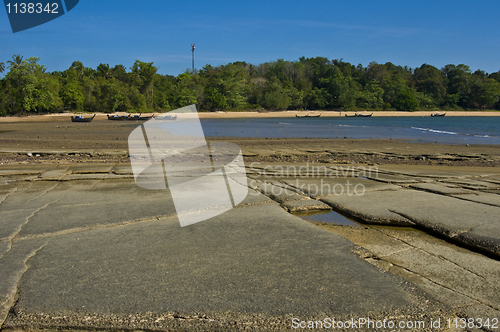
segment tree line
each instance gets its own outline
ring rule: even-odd
[[[282,59],[257,65],[240,61],[218,66],[206,65],[201,69],[194,72],[188,70],[177,76],[159,74],[153,62],[136,61],[129,69],[120,64],[113,67],[103,63],[99,64],[96,69],[90,68],[77,61],[64,71],[47,72],[45,66],[39,63],[40,59],[36,57],[25,58],[15,54],[10,61],[0,63],[0,73],[5,73],[0,80],[0,116],[24,114],[68,111],[77,112],[163,112],[195,103],[200,111],[288,110],[306,109],[325,110],[356,110],[360,109],[413,111],[421,109],[464,109],[471,110],[500,109],[500,71],[489,74],[481,70],[472,72],[469,66],[449,64],[440,69],[428,64],[413,69],[389,63],[381,64],[372,61],[366,68],[360,64],[356,66],[338,59],[332,60],[322,57],[307,58],[302,57],[297,61],[286,61]]]

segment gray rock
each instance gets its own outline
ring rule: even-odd
[[[288,201],[282,204],[282,206],[289,212],[313,211],[316,210],[331,210],[330,206],[320,201],[312,199],[308,200]]]
[[[401,189],[390,191],[369,192],[361,196],[332,196],[322,200],[331,206],[368,223],[375,223],[414,224],[447,237],[500,256],[500,224],[498,220],[499,208],[442,195],[418,191]]]

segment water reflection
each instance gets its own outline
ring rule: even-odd
[[[330,223],[338,225],[342,225],[349,226],[357,228],[362,227],[359,223],[344,216],[334,211],[310,211],[306,212],[293,213],[293,214],[300,217],[305,220],[310,221]]]

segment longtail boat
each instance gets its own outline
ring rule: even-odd
[[[177,120],[177,115],[165,115],[163,116],[155,117],[155,120]]]
[[[128,120],[130,117],[130,115],[121,115],[121,116],[117,114],[115,115],[111,115],[113,116],[107,115],[108,120]]]
[[[155,117],[154,114],[150,116],[145,116],[139,115],[129,116],[128,120],[147,120],[151,119]]]
[[[298,118],[318,118],[322,115],[321,114],[317,115],[311,115],[307,114],[303,116],[300,116],[296,114],[295,116]]]
[[[356,113],[353,115],[349,115],[345,114],[345,117],[370,117],[374,114],[373,113],[369,114],[360,114]]]
[[[94,118],[97,115],[95,114],[91,117],[75,116],[71,116],[71,121],[74,122],[91,122]]]

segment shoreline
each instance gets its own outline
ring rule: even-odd
[[[242,118],[253,117],[258,118],[281,117],[295,117],[295,115],[300,115],[302,116],[306,114],[315,115],[321,114],[321,117],[345,117],[345,114],[349,115],[353,115],[355,111],[342,112],[336,111],[281,111],[279,112],[268,112],[264,113],[256,112],[226,112],[204,113],[199,113],[201,118]],[[356,113],[365,114],[369,114],[373,113],[372,117],[424,117],[436,113],[432,111],[402,112],[396,111],[359,111]],[[500,112],[493,111],[489,112],[461,111],[455,111],[451,112],[445,112],[447,116],[500,116]]]
[[[498,154],[498,144],[460,144],[428,143],[402,139],[363,139],[341,138],[309,138],[219,137],[207,136],[208,141],[223,141],[232,142],[239,145],[247,162],[259,161],[268,162],[272,161],[287,162],[309,161],[327,162],[387,164],[448,165],[461,166],[481,166],[496,167],[500,166],[500,158]],[[128,137],[138,122],[119,122],[97,119],[90,124],[69,122],[67,116],[40,116],[34,120],[30,117],[23,121],[0,123],[0,164],[59,162],[71,160],[82,162],[128,162]]]
[[[497,154],[498,145],[454,145],[413,142],[402,140],[378,139],[304,139],[292,138],[284,139],[207,137],[208,142],[219,141],[232,142],[241,148],[245,162],[249,164],[256,162],[273,162],[292,163],[296,162],[358,164],[385,165],[389,164],[430,166],[483,167],[494,168],[500,166],[500,158]],[[79,163],[105,163],[130,162],[126,137],[128,133],[116,133],[117,138],[100,136],[96,134],[91,134],[93,140],[88,140],[83,136],[76,136],[65,138],[55,136],[49,137],[47,141],[39,142],[36,136],[11,140],[5,140],[0,152],[0,164],[6,165],[21,164],[34,164],[74,162]],[[67,140],[82,142],[71,144]]]
[[[203,119],[222,118],[262,118],[285,117],[295,117],[295,115],[303,115],[308,114],[313,115],[317,115],[321,114],[321,117],[344,117],[345,114],[354,115],[355,111],[304,111],[299,111],[258,112],[199,112],[199,117]],[[0,117],[0,123],[35,121],[50,121],[67,120],[70,116],[81,115],[81,113],[59,113],[55,114],[34,115],[24,116],[16,116]],[[373,113],[373,117],[428,117],[436,111],[418,111],[414,112],[396,111],[358,111],[358,113],[367,114]],[[439,113],[446,113],[446,117],[465,116],[500,116],[500,111],[448,111]],[[96,120],[105,119],[108,113],[96,113]],[[141,113],[145,115],[156,114],[163,114],[161,113]],[[90,115],[95,113],[84,113]]]

